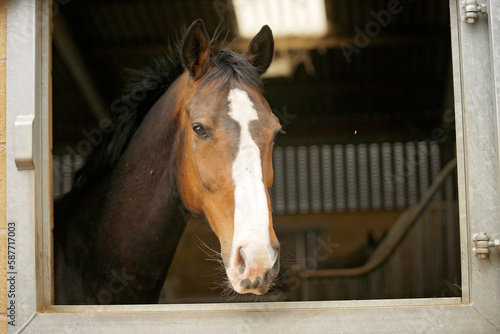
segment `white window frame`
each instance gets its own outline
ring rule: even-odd
[[[15,305],[16,326],[9,326],[9,333],[55,333],[68,332],[121,333],[200,332],[208,333],[239,332],[368,332],[477,332],[486,333],[500,330],[500,274],[500,254],[492,250],[489,260],[481,260],[471,255],[471,233],[483,231],[498,238],[500,230],[500,177],[500,2],[495,0],[487,3],[489,14],[472,25],[459,21],[463,11],[458,0],[450,0],[457,145],[462,267],[462,298],[446,298],[303,302],[282,302],[231,304],[137,305],[101,306],[53,306],[51,223],[52,219],[51,112],[51,87],[50,83],[51,55],[51,4],[49,0],[31,1],[12,0],[8,2],[7,23],[7,221],[16,223],[16,292]]]

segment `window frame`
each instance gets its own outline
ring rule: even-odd
[[[497,274],[500,264],[500,254],[492,250],[489,261],[482,261],[471,255],[471,233],[483,231],[499,238],[500,227],[498,210],[487,210],[492,205],[500,208],[500,160],[500,58],[500,3],[492,1],[488,3],[488,17],[481,16],[474,26],[460,22],[462,9],[459,0],[450,0],[453,73],[455,101],[462,270],[462,298],[442,298],[304,302],[279,302],[240,304],[121,305],[113,306],[72,306],[52,305],[53,285],[52,276],[52,231],[51,100],[51,25],[52,5],[50,0],[35,1],[12,1],[8,3],[7,20],[7,221],[16,224],[16,296],[14,300],[16,304],[16,326],[9,326],[9,332],[50,333],[61,330],[100,333],[122,333],[180,331],[227,332],[281,331],[285,328],[294,332],[339,330],[356,332],[371,331],[441,331],[488,332],[500,329],[500,304],[491,291],[500,292],[500,279]],[[34,169],[22,164],[19,156],[22,145],[32,149]],[[15,124],[19,116],[35,117],[31,134]],[[489,161],[475,162],[486,156],[490,156]],[[486,196],[479,194],[478,189],[487,190]]]

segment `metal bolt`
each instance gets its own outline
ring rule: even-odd
[[[478,6],[478,10],[483,14],[487,14],[486,5],[487,4],[482,4]]]
[[[475,249],[474,247],[474,254],[480,259],[487,259],[489,256],[489,252],[488,248],[479,247],[481,248],[476,247]]]
[[[462,7],[464,10],[465,15],[461,18],[463,22],[470,24],[477,22],[479,14],[479,13],[483,14],[487,14],[487,10],[485,4],[478,5],[476,0],[464,0],[466,1],[462,1]]]
[[[483,260],[488,258],[489,256],[489,242],[490,238],[487,234],[483,232],[481,232],[473,234],[472,239],[475,243],[475,247],[473,248],[473,252],[479,259]]]
[[[476,236],[475,241],[479,241],[477,242],[484,241],[489,241],[490,239],[490,237],[484,232],[479,232]]]

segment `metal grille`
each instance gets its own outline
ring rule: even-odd
[[[418,202],[440,170],[440,148],[435,142],[421,141],[419,142],[371,144],[322,146],[276,147],[274,153],[275,180],[270,195],[275,213],[282,214],[355,211],[403,209]]]
[[[301,287],[288,296],[292,300],[332,300],[355,299],[402,298],[453,297],[461,295],[460,284],[460,256],[458,218],[458,204],[454,198],[452,186],[445,185],[439,196],[445,200],[434,201],[430,203],[425,213],[421,216],[386,262],[371,272],[361,276],[311,278],[302,281]],[[303,248],[314,248],[319,246],[316,242],[319,238],[318,234],[310,246],[305,239]],[[312,252],[302,254],[298,252],[298,256],[311,257]],[[446,182],[451,184],[455,181],[453,175]]]
[[[296,236],[297,263],[308,274],[297,274],[303,279],[300,288],[290,292],[286,297],[290,300],[328,300],[394,298],[419,298],[460,296],[461,292],[459,216],[457,196],[456,165],[438,178],[437,192],[419,204],[424,206],[419,215],[415,217],[410,214],[419,210],[409,209],[400,216],[382,242],[372,251],[361,248],[346,257],[353,259],[358,255],[370,253],[366,268],[371,268],[369,262],[374,263],[381,260],[372,270],[364,270],[359,264],[346,266],[343,257],[321,264],[324,259],[318,256],[318,249],[325,248],[326,240],[330,240],[330,234],[325,234],[326,231],[305,230]],[[420,191],[428,191],[426,167],[417,168],[419,172],[417,195]],[[411,224],[406,232],[399,237],[397,233],[390,233],[406,227],[409,221]],[[316,276],[318,266],[322,269],[335,269],[328,273],[324,271]],[[384,249],[389,249],[394,247],[389,256],[384,259]],[[358,266],[349,274],[341,269]],[[424,144],[415,144],[420,152],[424,152]],[[316,259],[311,268],[305,259]],[[436,163],[431,156],[431,162]],[[418,153],[417,158],[423,157]],[[414,184],[414,180],[407,183]]]

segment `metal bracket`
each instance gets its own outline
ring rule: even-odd
[[[477,256],[478,258],[483,260],[489,258],[489,247],[494,247],[498,251],[500,251],[500,239],[495,239],[491,241],[489,236],[484,232],[479,232],[472,235],[472,242],[474,240],[475,246],[472,250],[473,254]]]
[[[465,0],[463,1],[462,2],[462,7],[465,11],[465,15],[461,18],[462,22],[470,24],[476,23],[479,17],[478,13],[487,15],[486,4],[484,4],[478,5],[477,1],[475,0]]]
[[[34,120],[34,115],[17,115],[15,122],[15,139],[14,141],[15,145],[15,149],[14,158],[16,166],[18,170],[31,170],[35,168],[33,160],[33,142]]]

